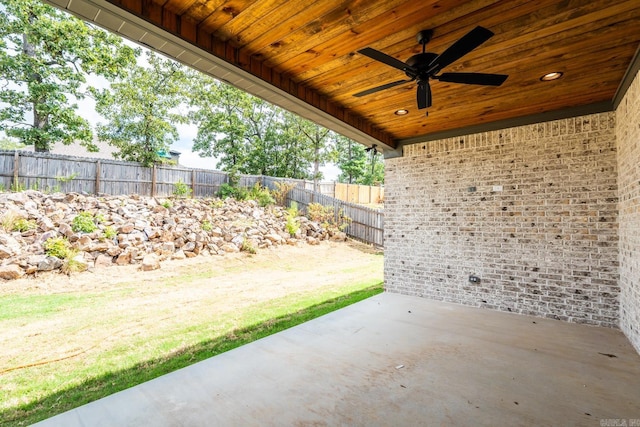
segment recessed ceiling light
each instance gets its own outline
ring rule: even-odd
[[[544,75],[539,79],[542,81],[551,81],[559,79],[561,76],[562,78],[563,73],[558,71],[554,71],[556,72],[551,72]]]
[[[395,111],[394,115],[400,115],[398,116],[406,115],[410,112],[409,111],[405,109],[402,109]]]

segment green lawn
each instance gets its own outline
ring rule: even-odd
[[[287,257],[247,257],[210,265],[194,265],[157,278],[133,278],[110,284],[86,285],[67,286],[59,292],[30,288],[0,295],[0,425],[27,425],[298,324],[382,292],[382,255],[360,253],[339,253],[321,253],[325,260],[299,262],[292,251]]]

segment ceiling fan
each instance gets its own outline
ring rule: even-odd
[[[417,36],[418,43],[422,44],[422,52],[412,56],[404,62],[372,48],[365,48],[357,52],[375,60],[400,70],[410,78],[385,84],[354,94],[355,97],[361,97],[410,82],[417,81],[417,101],[418,109],[425,109],[432,105],[431,89],[429,83],[430,79],[446,82],[478,85],[499,86],[507,79],[508,75],[479,73],[445,73],[437,74],[445,67],[456,61],[482,44],[494,35],[489,29],[477,26],[439,55],[426,51],[426,45],[431,39],[433,35],[433,30],[424,30],[419,32]]]

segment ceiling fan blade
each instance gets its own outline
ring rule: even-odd
[[[484,27],[478,26],[457,41],[431,62],[430,69],[436,72],[447,66],[473,50],[482,44],[494,35],[494,33]]]
[[[431,107],[432,104],[431,91],[428,81],[422,81],[418,83],[417,95],[417,99],[418,109],[423,109]]]
[[[379,51],[372,48],[365,48],[358,51],[359,53],[390,66],[403,71],[412,70],[410,71],[415,71],[415,69],[407,64],[399,60],[384,53]]]
[[[410,79],[406,79],[408,80],[403,80],[397,81],[379,86],[354,94],[353,96],[358,97],[360,97],[374,93],[397,86],[406,83],[413,81]]]
[[[435,76],[432,78],[445,82],[479,85],[500,86],[508,77],[508,75],[479,73],[443,73],[439,76]]]

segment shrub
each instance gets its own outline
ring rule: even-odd
[[[307,210],[307,215],[310,220],[320,223],[325,228],[330,231],[342,231],[353,221],[348,216],[344,215],[342,209],[336,214],[333,206],[324,206],[318,203],[310,203]]]
[[[72,224],[72,230],[75,232],[79,232],[90,233],[94,231],[98,228],[94,220],[94,216],[89,212],[81,212],[73,219]]]
[[[254,187],[252,187],[248,194],[248,199],[256,200],[261,207],[263,207],[275,204],[275,200],[271,195],[268,189],[263,187],[257,182]]]
[[[49,238],[44,242],[43,246],[47,255],[56,257],[60,259],[66,259],[70,257],[74,252],[71,250],[69,241],[63,237],[56,237],[54,238]]]
[[[166,200],[162,202],[162,206],[167,209],[169,209],[173,207],[173,205],[172,201],[167,199],[168,200]]]
[[[277,205],[282,206],[286,206],[286,198],[289,193],[292,189],[296,187],[296,184],[291,182],[278,181],[274,183],[276,189],[271,191]]]
[[[231,197],[239,201],[246,200],[248,196],[248,192],[245,188],[237,187],[227,183],[225,183],[220,186],[219,195],[220,199],[225,199]]]
[[[187,197],[191,195],[192,191],[192,189],[185,183],[181,181],[183,180],[177,180],[179,181],[174,184],[174,189],[173,194],[178,197]]]

